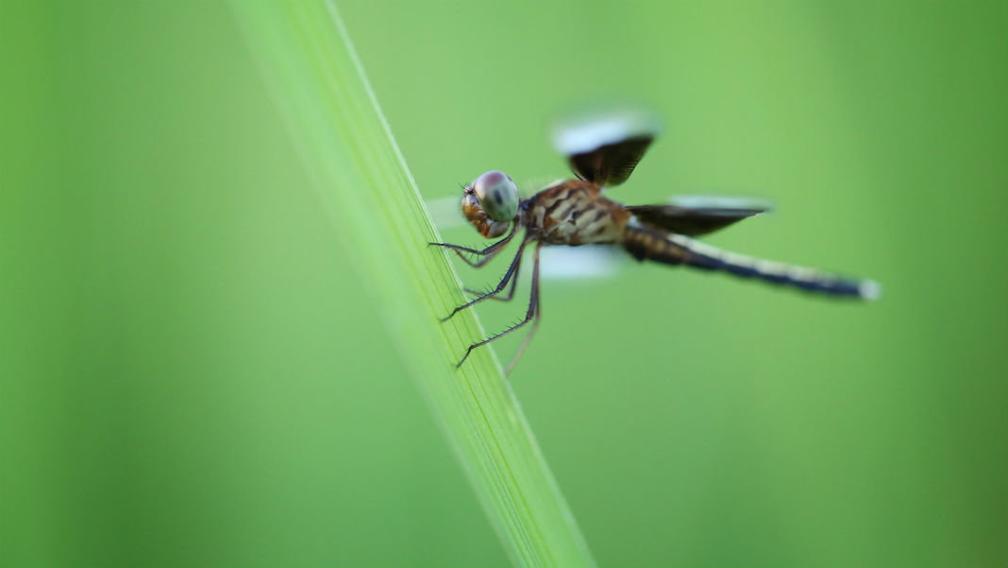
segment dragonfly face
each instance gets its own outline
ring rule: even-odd
[[[501,252],[521,229],[520,244],[503,277],[493,289],[482,292],[469,291],[475,298],[457,307],[445,319],[486,299],[510,300],[514,294],[526,246],[534,244],[530,299],[523,320],[489,337],[471,344],[459,363],[459,367],[472,351],[531,322],[532,328],[511,364],[518,360],[540,321],[539,267],[541,246],[616,245],[638,260],[717,272],[837,298],[874,299],[880,291],[877,284],[869,280],[848,279],[806,268],[750,258],[711,247],[693,239],[766,211],[767,206],[707,199],[678,204],[624,205],[603,196],[603,191],[626,182],[655,137],[655,130],[631,114],[570,125],[559,132],[554,145],[565,155],[576,177],[549,185],[527,199],[520,200],[517,187],[508,175],[495,169],[484,173],[464,188],[461,206],[465,218],[486,238],[504,237],[481,250],[448,243],[429,243],[454,251],[462,260],[474,267],[482,267]]]
[[[481,234],[488,238],[495,238],[504,234],[517,214],[519,202],[518,188],[510,177],[498,170],[491,170],[482,174],[465,188],[461,203],[461,208],[464,216]]]

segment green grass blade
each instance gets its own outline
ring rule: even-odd
[[[386,325],[395,348],[419,386],[466,471],[487,514],[515,564],[534,566],[593,566],[593,560],[490,348],[476,351],[458,372],[453,364],[471,341],[485,334],[471,310],[442,325],[438,319],[464,300],[457,276],[443,251],[426,247],[428,241],[439,240],[411,176],[394,141],[335,8],[323,2],[247,2],[235,0],[231,3],[302,159],[333,222],[337,224],[357,274],[367,280],[377,310]]]

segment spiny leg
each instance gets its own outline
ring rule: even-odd
[[[510,301],[514,295],[518,284],[520,271],[520,263],[512,277],[510,286],[506,295],[502,296],[498,293],[493,293],[485,299],[490,299],[498,301]],[[486,293],[484,290],[477,290],[468,288],[464,288],[464,291],[474,296],[480,296]]]
[[[501,252],[506,244],[510,241],[513,235],[509,235],[503,239],[483,249],[474,249],[449,243],[430,242],[429,246],[439,246],[451,250],[464,262],[470,266],[476,268],[480,268],[487,264]],[[472,254],[477,256],[478,260],[473,260],[466,256],[466,254]]]
[[[494,289],[488,292],[484,293],[457,307],[447,316],[441,319],[442,322],[449,320],[460,311],[470,307],[502,291],[517,272],[522,260],[523,252],[526,245],[529,241],[526,239],[520,244],[517,252],[508,269],[500,281]]]
[[[539,250],[541,247],[541,243],[536,246],[534,257],[532,280],[533,281],[529,304],[526,314],[523,320],[510,326],[503,330],[480,341],[474,343],[469,346],[466,352],[456,365],[456,368],[460,367],[475,348],[485,345],[516,330],[525,325],[534,318],[539,308]]]
[[[517,231],[518,226],[515,222],[507,235],[499,241],[491,244],[483,249],[476,249],[456,244],[440,242],[427,242],[431,246],[438,246],[450,249],[459,252],[475,254],[481,256],[491,253],[498,248],[506,244],[513,238]]]
[[[516,233],[518,226],[516,222],[512,227],[511,231],[502,239],[494,243],[483,249],[477,249],[449,243],[435,242],[429,242],[427,246],[437,246],[449,249],[456,253],[465,263],[472,267],[479,268],[483,266],[493,259],[512,239]],[[474,261],[468,258],[465,254],[472,254],[481,258]]]
[[[492,244],[484,249],[476,249],[448,243],[430,242],[429,246],[439,246],[451,250],[464,262],[468,265],[475,268],[481,268],[497,256],[511,239],[513,235],[510,235],[502,240]],[[466,254],[472,254],[477,256],[478,260],[473,260],[466,256]]]
[[[540,296],[539,265],[540,244],[537,244],[534,254],[534,258],[533,273],[531,285],[532,290],[531,295],[532,300],[530,304],[534,304],[534,314],[531,328],[526,335],[522,343],[505,369],[505,375],[509,375],[520,359],[521,359],[537,330],[541,321],[541,301]]]

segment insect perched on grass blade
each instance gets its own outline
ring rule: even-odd
[[[461,366],[472,351],[532,322],[532,327],[509,366],[509,371],[523,353],[538,326],[540,317],[540,249],[545,245],[579,246],[588,244],[620,246],[636,259],[720,272],[821,295],[864,300],[877,298],[881,289],[874,281],[847,279],[811,269],[756,259],[720,250],[693,239],[767,210],[763,205],[735,203],[714,198],[673,205],[623,205],[603,196],[603,189],[625,183],[655,137],[655,131],[632,115],[616,115],[568,126],[557,132],[556,145],[567,157],[576,178],[552,183],[525,200],[519,197],[517,186],[508,175],[495,169],[484,173],[463,188],[461,210],[466,219],[486,238],[504,237],[481,250],[448,243],[429,243],[452,250],[466,263],[479,269],[493,259],[522,231],[517,251],[500,281],[489,291],[478,293],[469,301],[455,308],[445,319],[486,299],[510,300],[514,295],[525,249],[534,244],[530,300],[523,319],[501,331],[470,345],[456,366]]]

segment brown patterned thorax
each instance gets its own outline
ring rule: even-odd
[[[539,240],[547,244],[579,245],[584,244],[606,244],[618,242],[622,239],[624,229],[631,215],[623,206],[602,196],[599,186],[591,182],[577,179],[560,182],[542,190],[530,198],[525,205],[522,222]]]

